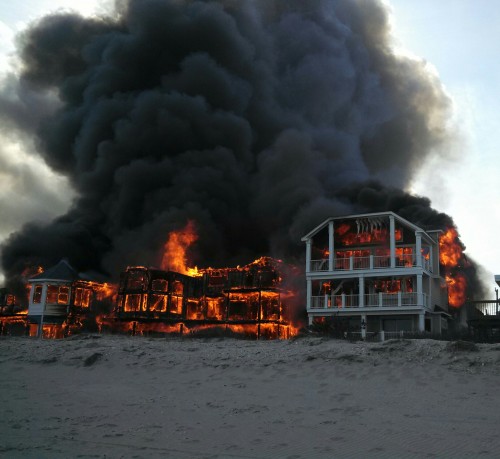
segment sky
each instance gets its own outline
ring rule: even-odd
[[[454,110],[454,122],[458,128],[457,155],[459,160],[452,164],[431,164],[423,170],[417,182],[413,186],[413,192],[430,197],[435,208],[452,216],[457,224],[461,237],[467,248],[466,252],[488,271],[487,278],[490,282],[493,299],[495,285],[492,275],[500,273],[498,234],[500,226],[500,159],[498,153],[500,142],[500,63],[500,2],[488,0],[420,0],[416,2],[409,0],[391,0],[393,31],[397,45],[411,52],[413,56],[425,60],[438,74],[453,102]]]
[[[452,216],[467,248],[466,253],[486,269],[486,278],[494,295],[493,273],[500,273],[500,264],[496,242],[500,219],[500,162],[497,158],[496,147],[500,142],[500,100],[498,96],[500,87],[500,28],[500,3],[489,0],[391,0],[384,1],[392,11],[391,20],[396,51],[426,62],[429,69],[438,75],[453,103],[453,117],[450,121],[458,135],[454,144],[456,160],[444,162],[433,161],[424,165],[420,174],[411,185],[411,192],[431,198],[433,207]],[[3,184],[0,194],[0,242],[24,223],[33,219],[49,220],[67,209],[73,194],[65,178],[56,175],[28,150],[37,148],[13,138],[3,138],[0,153],[0,174]],[[106,11],[110,2],[88,0],[79,2],[74,0],[22,0],[15,2],[0,0],[0,75],[5,76],[7,70],[16,64],[14,54],[14,38],[17,32],[22,31],[31,20],[59,9],[76,9],[85,15]]]

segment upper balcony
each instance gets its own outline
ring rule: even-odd
[[[392,275],[401,270],[413,269],[412,275],[420,270],[439,275],[439,230],[425,231],[408,221],[391,212],[383,212],[376,214],[353,215],[344,217],[333,217],[326,220],[302,238],[306,245],[306,272],[320,277],[322,273],[334,274],[364,271],[368,273],[374,271],[386,270],[388,275]]]
[[[364,270],[379,270],[399,268],[414,268],[418,266],[422,267],[426,271],[432,272],[432,266],[429,258],[424,256],[420,256],[420,263],[417,263],[417,257],[413,254],[404,254],[394,258],[393,264],[390,256],[378,256],[374,255],[364,256],[353,256],[333,259],[333,269],[331,270],[329,266],[329,258],[311,260],[309,272],[349,271]]]

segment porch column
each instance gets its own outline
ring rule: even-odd
[[[307,287],[306,288],[307,304],[307,308],[308,312],[311,308],[312,292],[312,282],[309,278],[306,282]]]
[[[418,274],[417,277],[417,302],[418,306],[422,307],[424,306],[423,301],[423,278],[422,274]]]
[[[329,266],[329,271],[333,271],[334,269],[334,222],[330,220],[329,225],[329,262],[328,260]]]
[[[421,332],[425,331],[425,315],[424,313],[420,313],[419,316],[418,331]]]
[[[46,307],[48,284],[43,282],[42,286],[41,303],[41,311],[40,322],[39,324],[37,337],[39,338],[43,338],[43,330],[44,318]]]
[[[359,279],[359,298],[358,305],[359,303],[359,308],[364,308],[364,302],[365,280],[363,276],[360,276]]]
[[[361,318],[361,336],[363,340],[366,339],[367,318],[367,316],[366,315],[362,315]]]
[[[431,276],[427,277],[427,293],[428,297],[427,302],[428,305],[432,305],[433,304],[432,297],[432,293]]]
[[[394,216],[390,215],[389,217],[390,225],[390,266],[391,268],[395,268],[395,221]]]
[[[421,251],[422,247],[422,240],[420,232],[416,232],[416,266],[418,267],[422,267],[422,255]]]
[[[308,239],[306,242],[306,273],[309,273],[311,270],[311,261],[312,243],[312,239]]]

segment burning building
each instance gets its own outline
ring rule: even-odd
[[[121,275],[116,307],[113,316],[116,322],[131,324],[133,331],[181,331],[185,328],[192,330],[223,326],[233,331],[257,337],[288,337],[291,332],[286,304],[281,300],[287,294],[283,292],[279,268],[280,262],[268,257],[263,257],[243,267],[193,270],[191,274],[184,274],[173,271],[139,267],[128,267]]]
[[[441,230],[426,231],[392,212],[377,213],[328,218],[302,238],[306,245],[307,309],[309,323],[329,317],[344,322],[350,330],[360,330],[363,337],[372,332],[381,334],[404,331],[426,331],[439,334],[447,327],[450,316],[448,312],[448,290],[440,260],[440,240]]]
[[[30,335],[34,336],[61,337],[65,334],[70,332],[71,328],[81,328],[84,321],[88,320],[92,307],[98,300],[102,300],[105,284],[98,283],[79,273],[71,266],[67,260],[63,259],[56,265],[34,276],[29,279],[30,288],[29,305],[27,318],[30,325]]]
[[[0,288],[0,335],[8,335],[12,334],[17,335],[21,335],[26,333],[26,312],[19,303],[18,298],[6,288]]]

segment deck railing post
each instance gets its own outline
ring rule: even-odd
[[[312,244],[312,240],[310,239],[306,241],[306,273],[312,272],[311,271],[311,262]]]

